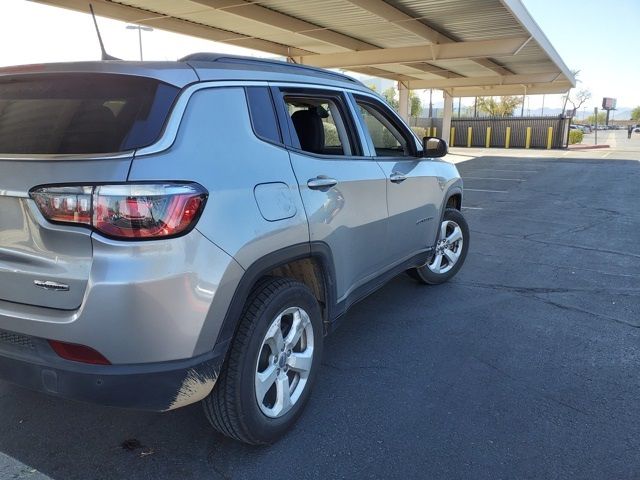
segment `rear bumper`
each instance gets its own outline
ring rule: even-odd
[[[108,406],[151,411],[163,411],[175,409],[201,400],[209,394],[214,386],[224,359],[226,345],[220,344],[212,351],[190,359],[137,365],[89,365],[65,360],[55,356],[46,342],[40,339],[19,336],[26,340],[20,345],[0,346],[0,379],[37,391],[60,397]]]
[[[91,270],[80,308],[73,310],[63,310],[0,300],[0,329],[29,336],[85,345],[97,351],[115,365],[149,364],[195,357],[211,350],[218,337],[218,333],[236,286],[244,272],[235,260],[194,229],[188,234],[178,238],[145,242],[130,242],[110,240],[94,234],[91,239],[93,251]],[[28,286],[34,299],[38,300],[41,290],[33,287],[33,280],[47,280],[53,277],[41,276],[32,278]],[[70,292],[53,291],[49,293],[63,297]],[[0,258],[0,271],[4,265]]]

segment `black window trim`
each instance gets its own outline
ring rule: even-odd
[[[285,142],[285,148],[300,154],[326,160],[338,160],[371,161],[373,157],[365,155],[362,141],[356,128],[356,120],[352,115],[347,94],[344,90],[325,89],[320,86],[299,87],[277,86],[271,86],[272,94],[276,107],[276,111]],[[285,95],[316,98],[326,98],[335,102],[342,115],[352,149],[356,151],[357,155],[328,155],[311,152],[301,149],[298,142],[297,135],[291,133],[295,131],[284,100]]]
[[[249,85],[243,87],[244,92],[247,105],[247,109],[250,120],[251,127],[255,137],[264,142],[280,147],[286,147],[285,137],[280,119],[278,114],[278,110],[273,94],[272,90],[270,87],[262,85]],[[279,143],[270,138],[264,136],[258,133],[255,127],[248,91],[249,88],[262,88],[266,89],[270,99],[276,120],[277,128],[280,140]]]
[[[372,155],[377,160],[393,160],[397,161],[401,159],[422,158],[422,154],[418,149],[416,145],[415,136],[409,131],[403,122],[398,121],[395,115],[391,113],[390,108],[381,101],[363,94],[353,93],[352,96],[356,108],[360,102],[370,106],[387,119],[405,138],[410,155],[401,157],[395,156],[375,156],[375,147],[372,142],[364,120],[357,109],[356,110],[360,122],[365,133],[369,138],[370,148],[373,148]]]

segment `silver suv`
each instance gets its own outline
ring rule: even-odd
[[[165,411],[203,400],[205,413],[217,431],[251,444],[272,443],[291,426],[303,409],[320,366],[324,336],[333,330],[348,308],[403,271],[425,284],[443,283],[461,269],[469,244],[469,231],[461,212],[462,182],[454,165],[437,159],[447,152],[446,142],[433,137],[419,140],[379,96],[357,81],[342,74],[280,62],[197,53],[177,62],[139,63],[114,61],[24,66],[0,69],[0,378],[53,395],[119,407]]]

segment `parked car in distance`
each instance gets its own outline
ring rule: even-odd
[[[570,127],[571,130],[576,130],[580,131],[584,133],[591,133],[591,128],[587,126],[579,124],[571,124]]]
[[[349,307],[404,271],[422,284],[442,284],[461,270],[469,245],[469,229],[462,213],[462,181],[454,164],[442,160],[448,145],[439,138],[418,139],[384,100],[363,84],[343,74],[281,62],[212,54],[194,54],[176,62],[89,62],[0,68],[0,378],[47,394],[119,407],[163,412],[201,401],[210,424],[225,435],[250,444],[269,444],[285,433],[300,415],[320,370],[324,336],[334,329]]]

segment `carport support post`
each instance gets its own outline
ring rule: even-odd
[[[406,85],[399,81],[397,83],[399,94],[399,114],[402,119],[409,124],[409,91]]]
[[[442,131],[441,138],[447,140],[448,136],[450,136],[451,128],[451,122],[453,110],[453,97],[448,93],[444,90],[444,101],[443,116]]]

